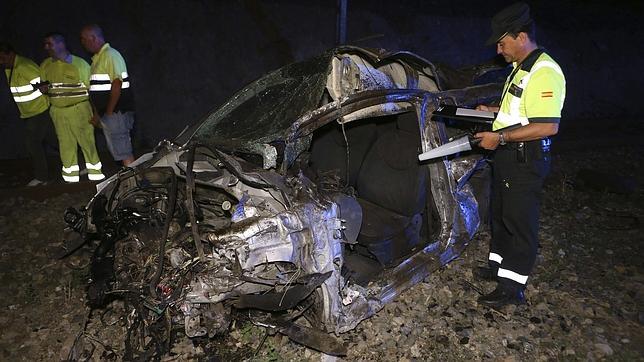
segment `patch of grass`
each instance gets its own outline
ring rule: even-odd
[[[283,360],[280,355],[279,350],[279,345],[276,344],[276,338],[269,338],[271,337],[265,339],[264,343],[260,351],[261,355],[258,354],[259,360],[269,362],[277,362]]]
[[[28,283],[24,288],[24,300],[26,304],[31,304],[35,305],[39,303],[40,299],[40,294],[38,290],[34,287],[32,283]]]
[[[242,325],[242,326],[239,331],[240,333],[240,341],[245,344],[249,344],[256,340],[258,337],[257,329],[252,323],[248,322],[247,322]]]
[[[70,284],[72,288],[79,288],[84,289],[87,285],[89,278],[89,267],[81,269],[73,269],[71,273],[71,280]]]

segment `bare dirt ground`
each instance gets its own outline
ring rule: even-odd
[[[537,267],[527,289],[528,304],[497,311],[477,305],[478,293],[490,291],[494,285],[474,280],[471,270],[486,261],[488,233],[480,233],[461,257],[408,291],[353,331],[342,335],[350,352],[343,360],[495,360],[512,361],[535,360],[644,360],[644,264],[642,259],[644,244],[644,147],[640,146],[612,146],[592,151],[585,149],[568,150],[554,157],[552,173],[545,188],[541,220],[541,248]],[[77,359],[122,360],[126,310],[118,302],[103,310],[96,310],[90,316],[85,294],[89,253],[83,250],[63,260],[54,260],[52,254],[64,239],[62,214],[66,207],[83,205],[93,195],[90,188],[72,189],[70,193],[35,201],[17,190],[5,188],[0,203],[0,326],[0,360],[66,360],[75,340],[84,345],[85,356],[76,355]],[[211,341],[191,341],[180,335],[167,360],[296,360],[327,361],[335,359],[297,344],[278,334],[265,336],[265,330],[248,323],[236,323],[229,336]],[[631,179],[638,185],[633,193],[621,194],[572,186],[579,169],[591,169]],[[78,338],[86,323],[86,333]]]

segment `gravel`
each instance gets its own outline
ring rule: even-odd
[[[491,291],[495,284],[474,280],[472,269],[485,263],[489,234],[481,231],[461,257],[410,289],[374,316],[342,336],[348,346],[348,355],[342,359],[326,355],[297,344],[278,334],[265,337],[264,329],[245,323],[236,323],[228,336],[207,341],[192,341],[179,335],[170,355],[165,360],[187,360],[203,358],[208,354],[223,359],[293,360],[328,361],[355,360],[409,361],[426,360],[498,360],[503,361],[544,360],[644,360],[644,267],[642,261],[644,205],[642,150],[636,146],[594,151],[569,151],[554,158],[553,171],[546,185],[541,218],[539,260],[526,292],[528,305],[506,307],[499,311],[477,305],[478,290]],[[0,202],[0,279],[3,285],[0,301],[0,360],[65,360],[78,336],[76,359],[89,355],[93,359],[122,359],[125,309],[117,301],[107,309],[90,314],[85,299],[89,253],[84,249],[61,261],[52,258],[64,239],[63,211],[69,206],[82,206],[91,196],[90,192],[55,197],[40,202],[14,196]],[[588,190],[576,190],[569,182],[581,167],[616,173],[636,180],[640,186],[632,194],[620,195]],[[86,334],[78,335],[87,321]]]

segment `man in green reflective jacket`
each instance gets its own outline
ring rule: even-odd
[[[64,37],[59,33],[51,33],[45,36],[43,44],[50,57],[44,60],[41,66],[43,81],[49,82],[47,93],[51,104],[50,112],[59,142],[62,167],[62,177],[65,182],[73,183],[80,181],[80,167],[78,163],[77,147],[80,146],[83,153],[88,178],[92,181],[97,181],[106,178],[102,173],[102,167],[95,144],[94,133],[94,128],[90,122],[92,117],[92,109],[90,104],[88,91],[90,74],[90,66],[85,60],[71,54],[67,49]]]
[[[131,84],[124,58],[117,50],[113,48],[105,41],[102,29],[96,24],[86,25],[82,30],[80,38],[82,46],[93,55],[92,59],[90,81],[90,99],[94,108],[94,124],[100,123],[110,151],[115,160],[127,166],[134,161],[133,153],[130,135],[134,122],[134,100],[131,88]]]
[[[41,81],[40,69],[37,64],[25,57],[18,55],[10,44],[0,42],[0,64],[5,70],[6,79],[17,107],[26,127],[25,142],[27,150],[32,160],[33,178],[26,186],[32,186],[45,185],[49,180],[45,146],[47,135],[51,133],[52,123],[48,112],[49,102],[39,89]]]

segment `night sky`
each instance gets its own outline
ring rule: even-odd
[[[51,31],[66,33],[71,51],[89,61],[90,56],[82,50],[77,37],[81,27],[88,23],[97,23],[103,27],[107,41],[125,56],[137,103],[137,127],[135,136],[139,155],[164,138],[173,138],[186,126],[197,121],[247,83],[284,64],[308,58],[336,45],[337,0],[298,1],[294,0],[182,1],[91,1],[37,2],[4,0],[1,13],[0,39],[12,43],[18,52],[40,63],[46,56],[41,44],[43,35]],[[644,36],[639,17],[644,13],[642,2],[622,1],[615,3],[600,1],[528,1],[537,24],[537,39],[561,65],[567,77],[567,98],[562,125],[598,120],[611,125],[626,119],[640,118],[641,90],[644,80],[641,53]],[[512,1],[486,1],[484,7],[473,1],[348,1],[348,43],[359,46],[412,51],[430,60],[458,67],[482,62],[495,57],[494,47],[485,47],[491,15]],[[23,127],[7,86],[0,88],[0,159],[23,157],[25,153],[22,143]]]

